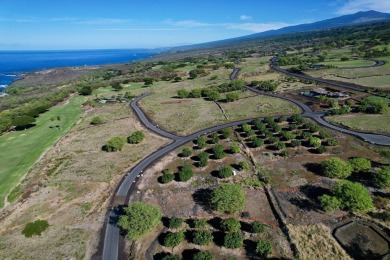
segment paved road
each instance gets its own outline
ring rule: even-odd
[[[235,80],[239,73],[241,69],[239,68],[235,68],[230,75],[230,80]]]
[[[172,140],[173,142],[159,150],[148,156],[128,172],[122,181],[116,193],[115,198],[119,198],[123,200],[128,196],[131,187],[138,177],[142,178],[141,173],[155,161],[163,156],[188,142],[193,140],[202,135],[217,131],[227,127],[235,126],[249,122],[253,119],[248,119],[224,124],[208,128],[188,136],[183,137],[172,134],[165,131],[152,124],[143,112],[136,104],[144,97],[153,93],[144,93],[132,101],[130,105],[140,120],[147,128],[156,133]],[[328,128],[358,137],[368,142],[381,145],[390,146],[390,137],[382,135],[361,133],[345,129],[331,124],[323,119],[325,113],[312,111],[308,106],[301,102],[281,95],[264,92],[248,86],[246,86],[247,89],[256,93],[263,95],[279,98],[293,103],[300,107],[303,111],[302,115],[312,119],[318,123]],[[106,222],[106,226],[103,250],[103,260],[107,260],[118,259],[120,230],[116,225],[114,220],[118,218],[118,214],[112,209],[109,213]],[[313,80],[319,80],[313,78],[294,74],[292,75]],[[327,84],[336,85],[336,86],[341,84],[329,83],[325,81]],[[284,73],[289,75],[291,73],[283,71]],[[342,86],[346,88],[352,88],[349,86]]]
[[[317,82],[335,86],[347,89],[361,92],[365,92],[365,89],[359,87],[343,84],[329,81],[318,78],[313,77],[301,74],[293,73],[283,69],[277,66],[277,64],[276,64],[278,59],[279,58],[275,57],[271,59],[271,62],[270,67],[276,71],[277,71],[286,75],[293,76],[291,77],[296,77],[304,79],[311,80]]]

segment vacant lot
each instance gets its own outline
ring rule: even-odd
[[[345,127],[359,131],[368,132],[387,134],[390,135],[390,111],[383,114],[352,114],[337,116],[326,117],[330,122],[341,125]]]
[[[106,206],[115,188],[127,169],[131,168],[141,159],[168,142],[158,136],[152,135],[143,129],[137,121],[126,104],[113,104],[91,109],[83,116],[81,121],[52,148],[43,157],[28,174],[20,186],[21,199],[8,207],[1,218],[2,226],[0,230],[0,259],[7,259],[12,258],[27,259],[62,259],[89,259],[96,247],[106,211]],[[110,153],[103,152],[101,148],[112,136],[127,136],[135,130],[144,130],[147,138],[141,143],[136,145],[127,144],[122,152]],[[26,238],[20,233],[26,224],[37,219],[48,220],[50,227],[39,237]],[[90,125],[91,119],[97,115],[103,118],[104,124],[96,126]]]
[[[43,152],[51,146],[71,128],[79,118],[82,112],[82,103],[85,98],[77,96],[70,99],[64,104],[53,107],[47,112],[39,116],[36,122],[36,126],[26,130],[18,131],[13,132],[0,137],[0,149],[1,153],[0,160],[0,185],[0,208],[3,207],[4,199],[11,190],[27,172],[28,170],[42,154]],[[56,120],[59,115],[60,120]],[[55,119],[53,122],[51,118]]]

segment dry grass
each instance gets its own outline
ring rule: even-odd
[[[331,232],[329,228],[321,224],[317,225],[301,226],[288,225],[288,229],[293,240],[296,244],[300,253],[300,257],[303,259],[333,259],[337,260],[344,259],[352,259],[341,247],[337,242],[331,235]]]
[[[354,130],[368,132],[381,133],[386,134],[390,134],[390,112],[382,114],[352,114],[337,116],[326,117],[330,122],[338,124]]]
[[[137,121],[128,108],[127,104],[116,104],[104,106],[88,111],[77,125],[37,163],[22,184],[21,189],[25,195],[24,199],[13,204],[5,210],[6,217],[3,217],[0,232],[0,259],[7,259],[36,259],[77,259],[90,258],[94,251],[98,241],[99,232],[103,222],[107,204],[118,182],[126,170],[133,166],[139,160],[168,142],[163,139],[146,132],[146,139],[139,145],[127,145],[122,152],[108,153],[101,151],[101,147],[111,137],[120,135],[125,136],[136,130],[144,130]],[[25,224],[39,218],[47,220],[51,226],[40,237],[26,238],[20,234]],[[94,116],[101,116],[107,123],[92,127],[89,123]],[[85,212],[85,204],[89,205],[90,209]]]

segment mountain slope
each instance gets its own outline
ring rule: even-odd
[[[232,43],[240,41],[267,37],[272,36],[281,35],[290,33],[305,32],[347,26],[357,25],[357,24],[373,22],[384,20],[390,20],[390,13],[383,13],[375,11],[368,11],[364,12],[359,12],[354,14],[342,16],[325,20],[307,24],[304,24],[286,27],[280,29],[267,31],[263,32],[240,37],[217,41],[199,44],[177,47],[172,50],[186,50],[196,48],[212,47],[215,46]]]

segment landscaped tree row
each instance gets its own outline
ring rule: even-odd
[[[114,137],[109,140],[102,148],[103,151],[112,152],[114,152],[121,151],[125,145],[127,140],[128,143],[133,144],[137,144],[141,142],[145,137],[145,134],[141,131],[136,131],[130,135],[127,139],[124,137]]]

